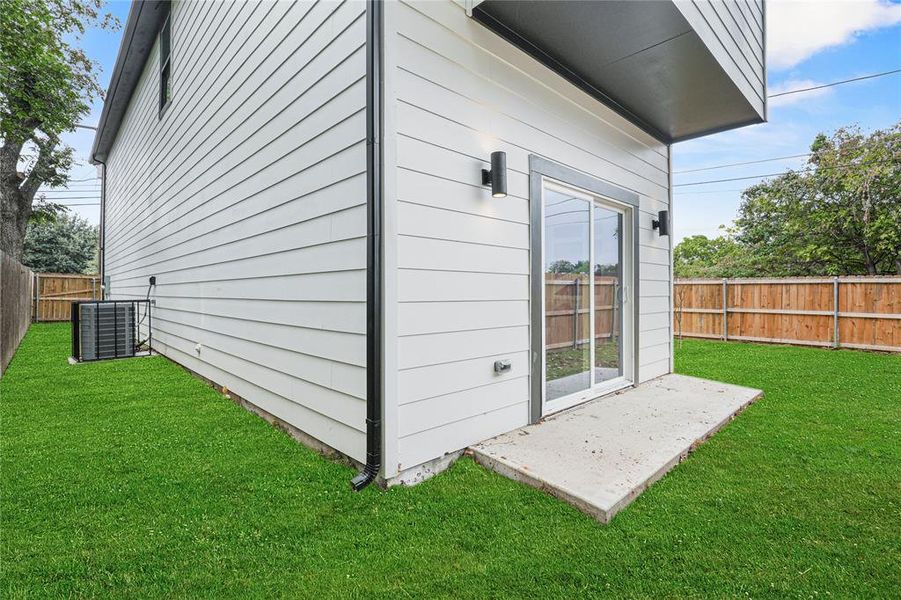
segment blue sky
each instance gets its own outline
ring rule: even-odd
[[[677,172],[703,167],[808,153],[810,143],[818,132],[830,132],[844,125],[857,124],[866,130],[885,128],[901,120],[901,73],[890,76],[837,86],[818,91],[791,95],[770,102],[769,122],[674,145],[674,194],[673,221],[676,242],[693,234],[720,235],[719,225],[731,225],[739,206],[741,190],[758,181],[754,179],[694,186],[678,186],[685,183],[775,173],[802,166],[804,158],[683,174]],[[901,5],[867,1],[781,3],[775,0],[768,2],[769,37],[768,83],[771,93],[853,78],[858,76],[901,68]]]
[[[674,145],[675,197],[673,212],[675,242],[694,234],[718,235],[720,225],[729,225],[736,216],[741,190],[754,183],[755,179],[693,186],[679,186],[685,183],[781,172],[802,165],[804,158],[691,173],[678,173],[695,168],[805,153],[817,132],[829,132],[843,125],[858,124],[866,130],[888,127],[901,119],[901,74],[833,87],[821,91],[791,95],[770,103],[769,122]],[[768,0],[768,74],[770,93],[820,84],[901,68],[901,3],[884,0],[800,1]],[[83,49],[102,66],[101,84],[106,89],[119,46],[121,30],[113,32],[92,30],[82,40]],[[81,130],[64,137],[83,164],[73,171],[72,179],[96,177],[96,170],[86,162],[93,139],[93,131]],[[51,194],[56,198],[71,197],[67,204],[95,203],[99,197],[98,181],[71,183],[71,192]],[[108,3],[106,8],[119,17],[124,26],[130,3],[121,0]],[[71,208],[95,223],[99,220],[99,206],[91,205]],[[85,123],[97,124],[102,107],[98,100]]]

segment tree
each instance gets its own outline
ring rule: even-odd
[[[841,128],[830,137],[820,134],[814,141],[806,168],[753,186],[745,191],[736,224],[738,230],[737,241],[768,275],[798,275],[901,274],[901,122],[889,129],[865,135],[857,128]]]
[[[818,134],[811,147],[811,156],[804,168],[752,186],[745,191],[734,228],[727,230],[726,235],[711,239],[701,235],[686,238],[674,248],[674,271],[679,277],[712,277],[901,274],[901,127],[901,123],[865,136],[856,128],[841,128],[829,136]]]
[[[37,272],[80,273],[95,273],[97,268],[98,228],[77,215],[65,214],[52,219],[48,219],[38,222],[33,222],[29,225],[25,242],[23,264]]]
[[[674,272],[676,277],[720,278],[727,277],[746,277],[758,274],[759,267],[755,263],[753,257],[748,255],[730,232],[725,235],[712,238],[701,235],[689,236],[674,247]]]
[[[4,0],[0,16],[0,176],[0,249],[18,259],[22,256],[28,223],[33,211],[33,203],[41,185],[60,186],[67,184],[69,170],[73,163],[73,149],[60,142],[61,133],[73,130],[76,123],[88,113],[91,101],[103,94],[97,80],[98,65],[69,41],[78,42],[88,27],[116,28],[119,24],[110,14],[101,14],[102,0]]]
[[[589,265],[587,260],[580,261],[575,263],[565,259],[561,259],[553,262],[548,268],[548,272],[561,274],[584,273],[589,273]]]

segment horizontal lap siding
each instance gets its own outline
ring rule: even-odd
[[[762,5],[746,0],[677,0],[676,4],[688,22],[759,114],[765,115],[766,76],[764,50],[764,22]]]
[[[529,154],[539,154],[638,193],[640,197],[640,248],[642,300],[640,378],[644,380],[670,371],[669,244],[650,229],[651,218],[668,207],[667,149],[467,17],[461,7],[451,2],[427,2],[396,5],[391,23],[397,63],[391,72],[389,107],[396,122],[397,277],[398,457],[402,470],[528,422],[530,329],[529,296]],[[508,197],[494,200],[478,180],[489,154],[497,149],[507,152]],[[509,358],[513,370],[501,376],[493,374],[493,362]]]
[[[308,434],[358,460],[365,459],[365,5],[361,2],[278,3],[272,2],[172,3],[172,102],[158,117],[158,53],[152,52],[108,160],[106,257],[113,298],[143,298],[149,275],[157,276],[153,317],[155,349],[230,390]]]

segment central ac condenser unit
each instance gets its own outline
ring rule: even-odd
[[[132,357],[142,353],[149,353],[150,323],[150,303],[143,301],[89,301],[73,303],[71,316],[72,324],[72,355],[78,361],[92,361],[119,358]],[[146,339],[141,341],[142,331]]]

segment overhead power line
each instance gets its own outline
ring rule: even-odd
[[[95,183],[80,183],[75,185],[67,185],[66,187],[48,188],[42,188],[37,191],[42,192],[63,192],[75,190],[79,190],[85,192],[95,191],[100,192],[100,186]]]
[[[802,154],[793,155],[763,159],[742,162],[718,165],[697,168],[693,169],[674,171],[674,174],[680,174],[704,171],[740,166],[770,162],[811,156],[811,152]]]
[[[901,73],[901,68],[892,70],[849,79],[805,88],[796,89],[769,95],[768,98],[773,98],[793,94],[816,90],[853,82],[881,77]]]
[[[741,177],[729,178],[676,184],[672,187],[683,187],[706,184],[746,180],[751,179],[760,179],[784,175],[791,173],[801,174],[813,172],[815,169],[806,168],[808,169],[791,170],[775,173],[764,174]],[[843,169],[895,162],[901,159],[901,157],[894,157],[890,159],[872,161],[857,163],[845,163],[827,167],[835,169]]]
[[[75,193],[78,194],[86,194],[94,192],[100,193],[100,190],[92,189],[74,189],[72,190],[40,190],[36,193],[41,194],[57,195],[64,194],[62,195]]]
[[[51,201],[55,203],[62,203],[60,201],[74,200],[93,199],[99,199],[99,196],[69,196],[67,197],[47,197],[47,200]]]
[[[101,204],[98,202],[92,202],[90,203],[72,203],[68,204],[64,203],[58,203],[61,204],[66,207],[81,206],[98,206]]]
[[[690,191],[680,192],[674,192],[674,195],[690,195],[713,194],[719,194],[737,192],[742,192],[747,188],[730,188],[732,189],[716,190]]]

